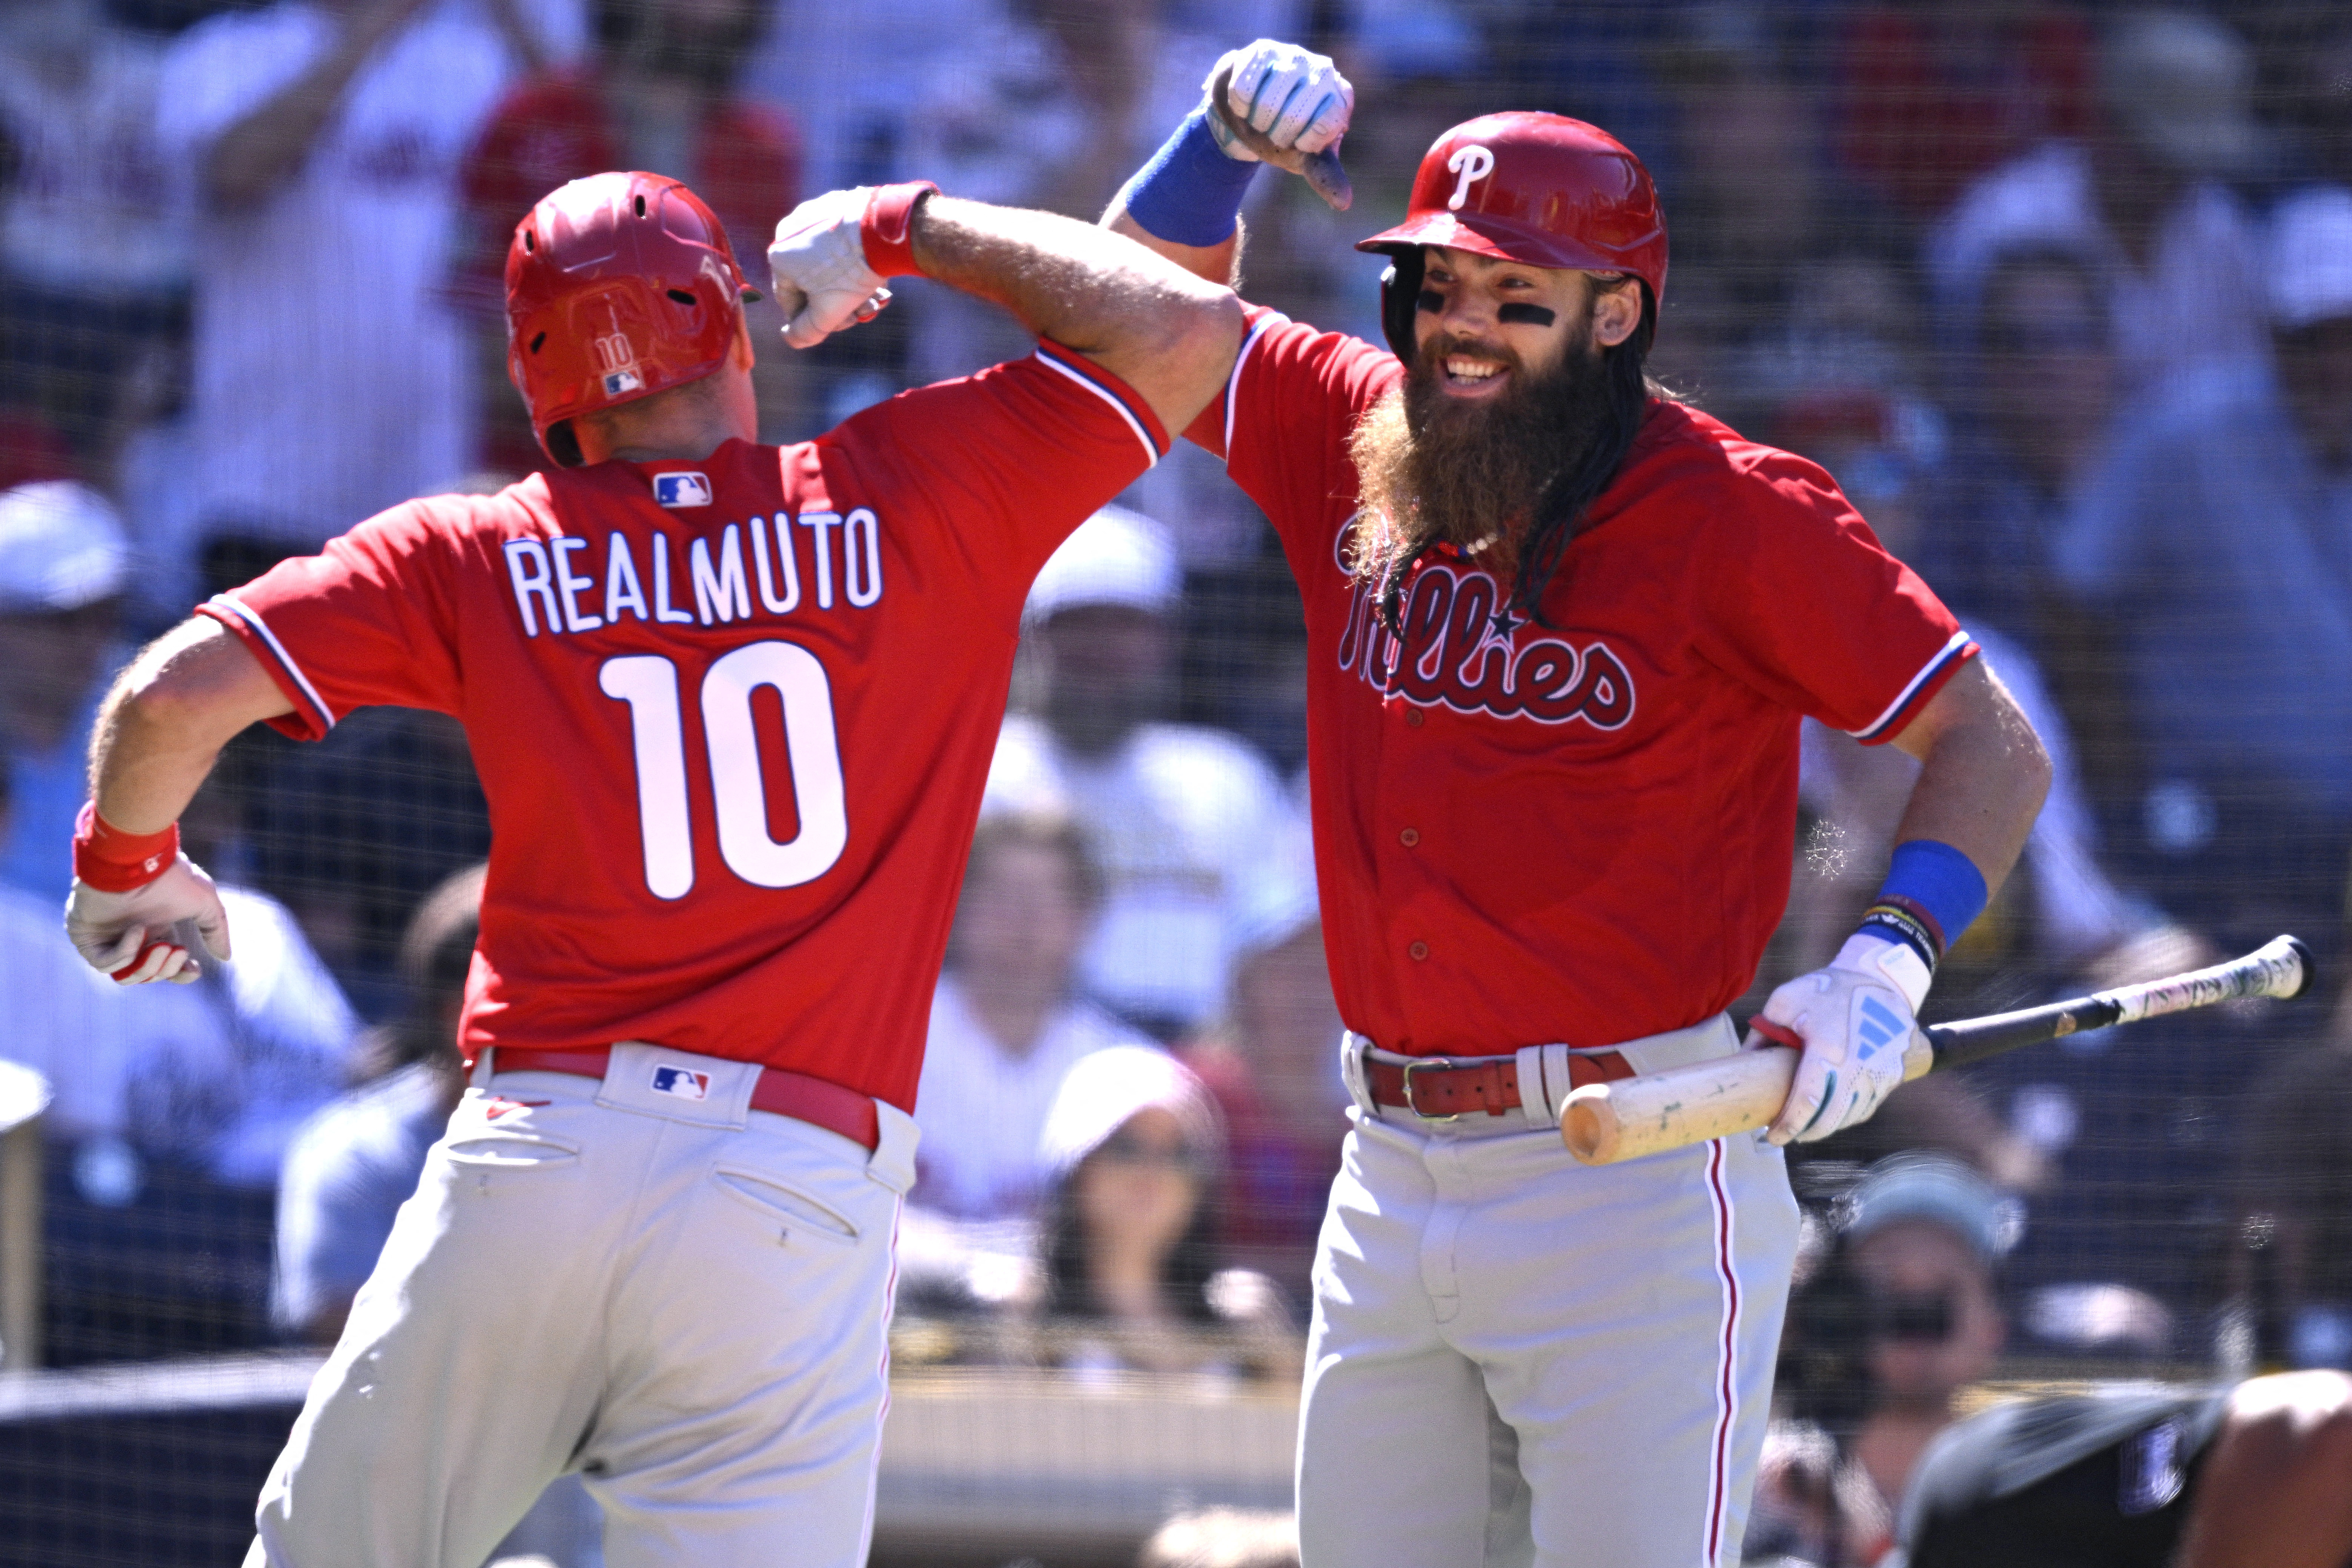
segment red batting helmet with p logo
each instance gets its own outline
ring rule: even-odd
[[[1647,287],[1653,310],[1663,295],[1667,271],[1667,235],[1653,182],[1638,157],[1608,133],[1584,121],[1541,111],[1508,111],[1479,117],[1449,130],[1430,148],[1418,168],[1404,223],[1357,243],[1358,250],[1387,253],[1397,258],[1399,277],[1413,272],[1402,306],[1403,345],[1393,323],[1389,335],[1402,355],[1410,353],[1412,294],[1417,292],[1420,247],[1439,245],[1545,268],[1633,274]]]

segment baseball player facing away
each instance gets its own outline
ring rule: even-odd
[[[917,184],[829,194],[787,216],[770,259],[799,344],[874,310],[886,276],[919,272],[999,302],[1047,340],[1033,357],[897,397],[804,444],[757,446],[741,275],[709,208],[677,181],[608,173],[556,190],[518,226],[507,268],[512,373],[557,468],[495,495],[412,500],[205,606],[134,661],[104,709],[67,923],[84,956],[125,981],[186,978],[196,944],[226,960],[229,935],[209,880],[176,851],[173,824],[225,741],[256,720],[315,739],[356,706],[389,702],[451,712],[466,724],[495,826],[479,937],[460,1029],[473,1076],[263,1491],[250,1564],[301,1568],[475,1568],[556,1474],[577,1469],[603,1507],[613,1568],[862,1564],[869,1542],[898,1204],[913,1175],[913,1100],[928,1010],[1005,695],[1024,595],[1066,533],[1146,468],[1224,380],[1242,327],[1233,298],[1124,240],[1067,220],[945,199]]]
[[[1189,429],[1273,519],[1302,592],[1309,637],[1309,759],[1318,884],[1356,1120],[1321,1234],[1297,1473],[1303,1559],[1311,1568],[1532,1563],[1553,1568],[1688,1568],[1737,1562],[1798,1227],[1780,1145],[1856,1123],[1900,1080],[1900,1052],[1938,958],[2013,863],[2042,796],[2048,765],[2031,730],[1935,595],[1884,550],[1824,472],[1661,395],[1642,372],[1667,275],[1667,237],[1647,171],[1601,130],[1550,113],[1496,113],[1448,131],[1420,163],[1405,223],[1360,245],[1391,258],[1381,304],[1391,353],[1256,309],[1225,395]],[[1772,1129],[1609,1168],[1578,1166],[1555,1130],[1570,1088],[1738,1049],[1725,1007],[1748,986],[1790,888],[1801,716],[1909,752],[1923,763],[1883,897],[1830,966],[1780,987],[1758,1027],[1804,1047],[1791,1095]],[[1265,40],[1227,56],[1226,116],[1206,102],[1115,201],[1105,221],[1213,280],[1231,277],[1253,141],[1287,164],[1339,142],[1354,96],[1327,58]]]

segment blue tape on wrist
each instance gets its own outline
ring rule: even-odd
[[[1242,201],[1259,165],[1229,158],[1217,148],[1204,105],[1197,109],[1122,190],[1119,196],[1129,215],[1151,236],[1174,243],[1208,248],[1222,243],[1234,234]]]
[[[1947,949],[1958,941],[1962,932],[1982,913],[1990,896],[1984,877],[1966,854],[1947,843],[1918,838],[1896,846],[1881,894],[1906,899],[1926,910],[1941,928],[1939,934]]]

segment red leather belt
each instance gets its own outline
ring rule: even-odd
[[[791,1117],[841,1135],[872,1152],[879,1147],[879,1121],[874,1100],[824,1079],[772,1067],[761,1067],[750,1100],[750,1109]],[[550,1072],[604,1079],[608,1066],[609,1047],[551,1050],[493,1047],[493,1074],[520,1071]]]
[[[1382,1062],[1367,1056],[1363,1065],[1366,1084],[1376,1105],[1407,1109],[1426,1119],[1444,1119],[1481,1111],[1495,1117],[1523,1106],[1515,1056],[1457,1062],[1439,1056],[1402,1063]],[[1612,1051],[1570,1057],[1570,1089],[1634,1077],[1634,1068],[1621,1053]]]

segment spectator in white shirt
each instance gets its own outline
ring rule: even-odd
[[[0,11],[0,137],[13,155],[14,170],[0,195],[0,325],[9,373],[71,439],[88,471],[93,471],[106,425],[115,411],[117,379],[145,346],[184,327],[188,263],[184,230],[165,197],[165,168],[154,132],[163,39],[110,19],[101,0],[46,0]]]
[[[2259,172],[2265,139],[2251,110],[2253,61],[2244,42],[2221,22],[2182,11],[2126,11],[2110,23],[2097,56],[2101,123],[2087,140],[2051,142],[1988,174],[1965,194],[1926,240],[1925,258],[1953,342],[1969,342],[1985,281],[1997,258],[2027,247],[2063,247],[2102,268],[2112,283],[2114,346],[2124,391],[2134,395],[2186,370],[2260,359],[2264,352],[2261,248],[2255,225],[2224,181]]]
[[[990,774],[983,810],[1063,810],[1084,828],[1105,873],[1102,916],[1079,967],[1085,991],[1137,1026],[1168,1040],[1207,1023],[1225,996],[1228,980],[1225,934],[1254,882],[1276,865],[1293,809],[1269,765],[1240,740],[1213,729],[1162,721],[1175,694],[1180,570],[1164,531],[1148,517],[1110,506],[1080,526],[1040,571],[1024,611],[1035,675],[1036,711],[1007,717]]]
[[[1106,1047],[1148,1043],[1074,993],[1076,963],[1099,904],[1100,880],[1079,829],[1065,817],[1008,813],[983,820],[975,836],[942,978],[936,994],[915,1110],[922,1139],[913,1205],[962,1222],[1033,1219],[1047,1177],[1038,1146],[1048,1110],[1066,1073],[1076,1061]]]
[[[452,244],[458,167],[506,80],[552,46],[568,54],[580,41],[576,7],[562,0],[521,10],[520,0],[282,0],[259,9],[229,11],[190,28],[164,61],[158,132],[182,197],[192,205],[194,289],[194,485],[206,526],[313,547],[389,504],[453,483],[468,470],[472,388],[459,322],[441,291]]]

